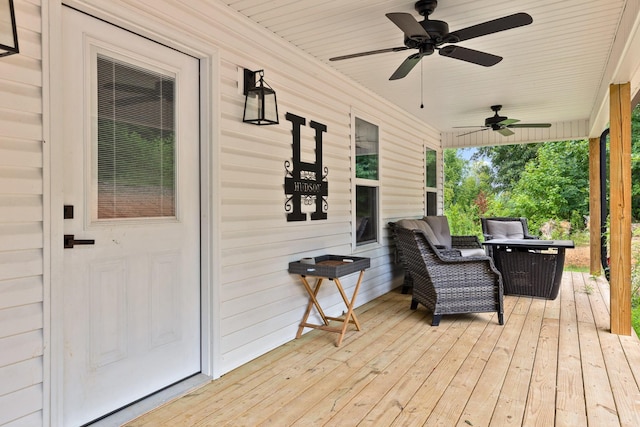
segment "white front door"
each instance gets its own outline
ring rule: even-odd
[[[199,98],[199,62],[194,58],[69,8],[63,8],[64,80],[63,85],[64,171],[65,233],[64,266],[64,371],[63,394],[64,425],[81,425],[107,414],[200,371],[200,317]]]

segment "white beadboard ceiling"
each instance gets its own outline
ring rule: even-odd
[[[404,79],[389,82],[389,77],[407,56],[417,51],[411,50],[330,62],[331,57],[371,50],[403,46],[403,33],[384,14],[391,12],[407,12],[421,20],[411,0],[224,0],[228,6],[301,49],[443,132],[463,132],[456,126],[480,126],[492,113],[490,105],[503,104],[501,115],[520,120],[524,123],[548,122],[557,123],[593,120],[603,101],[602,87],[608,84],[606,73],[623,10],[630,5],[637,11],[637,0],[441,0],[430,18],[446,21],[452,31],[518,12],[526,12],[532,16],[533,24],[461,42],[457,45],[503,56],[503,61],[492,67],[483,67],[435,54],[424,58]],[[420,109],[421,99],[421,73],[425,109]],[[626,55],[639,53],[626,51]]]

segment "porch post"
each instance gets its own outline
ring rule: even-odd
[[[622,335],[631,335],[631,329],[631,112],[630,83],[610,84],[610,289],[611,295],[610,320],[612,333]]]
[[[589,192],[590,196],[589,211],[590,249],[590,274],[597,276],[601,274],[601,252],[600,248],[601,244],[601,212],[600,169],[600,138],[589,138]]]

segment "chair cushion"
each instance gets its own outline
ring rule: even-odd
[[[524,239],[524,232],[522,224],[520,221],[503,221],[487,220],[487,232],[491,235],[493,239]]]
[[[480,248],[461,248],[463,249],[458,249],[461,253],[462,258],[463,257],[478,256],[485,256],[487,255],[484,249]]]
[[[395,222],[399,226],[411,230],[417,229],[423,231],[432,244],[437,245],[442,245],[434,233],[431,228],[425,221],[418,219],[402,219]]]
[[[430,226],[439,242],[447,249],[451,249],[452,245],[452,241],[449,227],[447,217],[443,216],[427,216],[422,219]]]

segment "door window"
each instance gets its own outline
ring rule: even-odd
[[[118,60],[102,54],[97,55],[97,183],[95,183],[97,195],[97,205],[94,209],[98,220],[111,219],[160,217],[176,217],[175,198],[175,163],[176,139],[174,126],[175,118],[174,92],[176,78]]]

